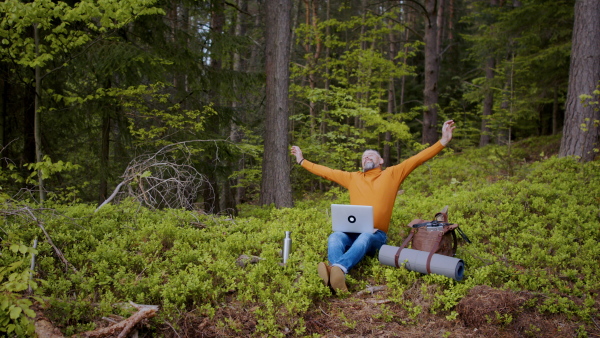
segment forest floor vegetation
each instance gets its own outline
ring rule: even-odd
[[[409,231],[406,225],[414,218],[429,219],[445,206],[449,206],[449,221],[457,223],[473,243],[459,242],[457,256],[466,262],[465,279],[458,281],[436,274],[427,275],[381,264],[376,257],[367,257],[346,277],[349,291],[336,294],[322,284],[315,266],[327,258],[326,239],[330,231],[329,204],[350,202],[344,190],[334,187],[325,193],[297,196],[295,208],[279,209],[246,204],[235,218],[185,210],[149,210],[130,200],[108,205],[94,213],[95,206],[82,204],[36,206],[7,198],[2,201],[0,224],[2,242],[0,260],[0,330],[10,336],[99,336],[94,333],[140,314],[130,303],[159,306],[157,311],[135,323],[132,333],[142,337],[545,337],[600,337],[600,163],[596,161],[585,163],[555,156],[560,138],[542,136],[508,146],[492,146],[460,152],[449,151],[424,164],[409,176],[397,198],[387,244],[399,246]],[[293,244],[287,265],[280,264],[284,231],[291,231]],[[33,279],[28,268],[33,254],[36,258]]]

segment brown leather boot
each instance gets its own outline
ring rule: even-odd
[[[331,269],[329,279],[330,277],[330,284],[332,288],[336,291],[348,291],[345,281],[345,275],[341,268],[337,266],[332,266]]]
[[[331,267],[326,264],[322,262],[318,264],[318,274],[321,279],[322,279],[325,286],[329,286],[330,275]]]

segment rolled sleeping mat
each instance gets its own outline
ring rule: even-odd
[[[431,273],[443,275],[458,281],[462,280],[464,273],[464,264],[463,260],[453,257],[437,254],[433,254],[430,264],[430,269]],[[430,253],[425,251],[404,248],[400,253],[398,260],[398,267],[405,263],[405,267],[409,270],[427,274],[427,260]],[[384,245],[380,248],[379,255],[379,262],[385,265],[396,267],[395,257],[400,247]]]

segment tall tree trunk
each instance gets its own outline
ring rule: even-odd
[[[559,156],[578,156],[582,162],[592,161],[597,156],[593,149],[598,148],[598,138],[600,134],[598,123],[600,116],[597,105],[587,105],[581,102],[580,95],[584,94],[591,95],[599,84],[600,78],[600,0],[577,0],[575,4],[575,18],[573,32],[569,82],[566,106],[564,127]],[[594,101],[598,101],[597,95]]]
[[[169,1],[166,11],[166,18],[169,24],[170,28],[170,41],[175,45],[177,39],[178,23],[178,6],[177,2],[173,1]],[[179,90],[181,82],[180,79],[180,74],[174,72],[172,75],[173,86]]]
[[[262,67],[261,52],[263,50],[263,46],[257,43],[253,43],[251,47],[250,55],[248,63],[249,64],[248,69],[249,72],[257,72],[261,71]],[[262,9],[257,9],[254,18],[254,27],[261,27],[264,20],[262,16],[264,14]]]
[[[288,132],[289,114],[288,110],[290,46],[291,42],[291,0],[266,0],[265,5],[266,17],[265,48],[266,63],[265,67],[266,77],[266,105],[265,134],[260,203],[262,205],[273,204],[277,207],[293,207],[291,188],[288,143]]]
[[[43,159],[40,120],[40,106],[41,84],[41,77],[40,66],[35,66],[35,95],[34,108],[35,112],[34,119],[34,132],[35,144],[36,162],[42,162]],[[45,191],[43,174],[41,168],[38,173],[39,202],[43,203],[46,195]],[[39,36],[38,25],[34,23],[34,36],[35,50],[36,58],[39,54]]]
[[[437,26],[437,0],[426,0],[425,3],[426,12],[427,12],[425,28],[425,70],[424,105],[422,135],[422,143],[427,143],[432,144],[436,142],[438,138],[437,129],[438,107],[438,89],[439,67],[439,58],[437,42],[438,27]]]
[[[449,49],[452,44],[453,44],[454,36],[454,25],[455,5],[455,0],[449,0],[448,5],[448,34],[448,41]]]
[[[510,125],[504,121],[501,121],[500,125],[497,130],[496,135],[496,143],[501,145],[505,145],[509,144],[510,140]],[[511,102],[510,85],[507,80],[505,84],[502,96],[502,100],[500,106],[500,110],[506,115],[511,114],[510,109]]]
[[[102,203],[107,199],[108,195],[108,174],[109,170],[108,166],[109,162],[110,144],[110,130],[111,120],[109,116],[105,114],[102,119],[101,143],[100,162],[100,179],[98,201],[98,206]]]
[[[442,58],[441,57],[443,49],[442,50],[444,32],[445,20],[445,0],[437,0],[438,4],[437,9],[438,7],[436,22],[438,30],[437,35],[437,39],[436,43],[438,51],[438,57]]]
[[[35,140],[35,133],[34,129],[35,119],[35,97],[35,87],[25,86],[25,91],[22,104],[23,108],[23,128],[22,132],[24,139],[24,144],[21,159],[21,164],[26,163],[36,163]]]
[[[241,142],[243,137],[241,127],[234,121],[231,122],[230,138],[233,143],[237,143]],[[243,177],[237,177],[235,183],[236,187],[234,193],[235,206],[241,204],[244,198],[245,190],[240,184]],[[246,25],[244,25],[242,18],[242,12],[238,11],[235,26],[234,35],[237,37],[241,37],[245,35],[246,29]],[[234,51],[233,60],[233,69],[234,73],[242,72],[242,61],[240,53]],[[247,0],[237,0],[237,5],[243,12],[247,12]],[[236,170],[242,170],[245,164],[243,156],[234,165]],[[233,111],[237,111],[239,100],[234,100],[232,104]],[[236,95],[238,94],[238,88],[234,88]],[[234,212],[237,214],[237,207]]]
[[[6,125],[7,121],[8,111],[8,102],[10,94],[10,83],[8,79],[8,66],[2,61],[0,70],[3,74],[7,74],[7,75],[2,77],[2,104],[0,120],[0,149],[5,151],[8,149],[4,149],[8,143],[7,131],[8,129]],[[1,156],[8,157],[6,153],[2,152]],[[4,167],[5,165],[5,161],[2,161],[1,166]]]
[[[395,102],[395,88],[394,77],[390,77],[388,84],[388,97],[387,112],[389,116],[395,114],[396,107]],[[387,166],[391,166],[391,149],[392,139],[391,134],[388,130],[385,134],[384,138],[385,140],[383,148],[383,156],[384,162]],[[390,30],[388,35],[389,39],[389,57],[391,62],[395,63],[395,58],[397,53],[396,48],[395,41],[396,39],[392,29],[392,22],[388,20],[388,27]]]
[[[207,175],[208,183],[210,187],[203,190],[204,208],[205,211],[216,214],[221,212],[221,206],[222,204],[220,199],[221,181],[217,172],[216,168],[209,168]],[[222,39],[222,35],[225,23],[224,8],[224,3],[220,1],[211,2],[211,38],[214,40]],[[220,72],[223,66],[222,55],[219,51],[211,50],[210,68],[214,76]],[[209,90],[209,96],[211,101],[215,103],[216,106],[220,106],[219,97],[218,93],[213,90]],[[220,41],[216,42],[216,44],[223,43]]]
[[[482,147],[487,145],[490,143],[491,137],[490,133],[491,131],[489,126],[490,118],[492,114],[493,108],[494,93],[492,89],[492,81],[494,78],[495,57],[490,57],[487,61],[485,66],[486,84],[484,97],[482,111],[482,116],[480,136],[479,146]]]
[[[559,91],[558,85],[555,85],[553,92],[553,98],[552,119],[552,135],[556,135],[558,132],[558,122],[559,102],[559,95],[558,91]]]
[[[495,76],[495,71],[496,61],[494,56],[490,56],[487,60],[485,66],[485,72],[486,80],[484,98],[482,105],[482,117],[480,133],[480,139],[479,146],[482,147],[488,145],[491,140],[491,131],[489,124],[493,111],[494,93],[492,89],[492,82]],[[498,0],[490,0],[490,7],[496,7],[499,5]],[[489,51],[491,55],[493,51]],[[488,24],[493,25],[493,22]]]
[[[305,46],[305,51],[308,55],[307,66],[309,87],[313,90],[315,89],[317,80],[315,70],[321,52],[322,46],[318,33],[317,1],[318,0],[304,0],[305,6],[305,24],[310,27],[315,32],[314,51],[313,49],[313,45],[307,42]],[[316,133],[316,104],[312,99],[309,103],[310,123],[310,130],[312,136]]]
[[[366,21],[366,16],[369,10],[368,7],[368,0],[362,0],[361,3],[360,15],[362,16],[362,21],[359,35],[360,37],[360,49],[364,51],[368,49],[368,41],[364,37],[366,33],[367,28],[365,23]],[[358,103],[368,102],[367,97],[366,98],[367,93],[361,92],[356,92],[356,99]],[[359,130],[363,129],[363,122],[361,119],[359,114],[354,116],[354,126]],[[357,72],[361,74],[365,74],[366,70],[362,68],[363,66],[359,64],[358,67],[362,69]],[[357,81],[361,82],[362,79],[361,76],[357,76]]]
[[[408,57],[409,47],[408,48],[409,34],[410,30],[408,28],[410,23],[414,23],[415,19],[415,15],[411,11],[407,10],[402,13],[401,23],[402,21],[406,27],[404,29],[404,49],[403,64],[407,65],[408,61]],[[404,111],[404,105],[406,86],[406,75],[403,74],[401,78],[399,98],[399,106],[397,106],[398,111],[401,115]],[[399,161],[401,159],[402,151],[401,141],[396,142],[396,157]]]
[[[321,121],[320,128],[321,142],[324,143],[325,141],[325,135],[327,131],[327,127],[328,113],[328,106],[326,102],[321,113]],[[328,60],[331,56],[329,44],[325,46],[325,57],[327,61],[327,65],[325,71],[325,78],[324,89],[329,92],[330,86],[330,70],[328,64],[329,64]],[[325,21],[329,21],[330,17],[331,1],[326,1],[326,16]],[[325,29],[325,35],[324,40],[328,39],[330,35],[330,25],[327,25]],[[320,184],[322,184],[322,180],[319,180]]]

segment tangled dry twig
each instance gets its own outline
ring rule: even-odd
[[[114,191],[96,210],[97,211],[105,205],[116,199],[122,199],[126,197],[132,197],[151,208],[182,208],[191,209],[201,186],[208,183],[207,179],[191,164],[192,152],[186,145],[186,141],[168,145],[153,154],[139,156],[132,160],[121,177],[122,181],[117,186]],[[127,191],[122,191],[123,186],[127,186]]]

